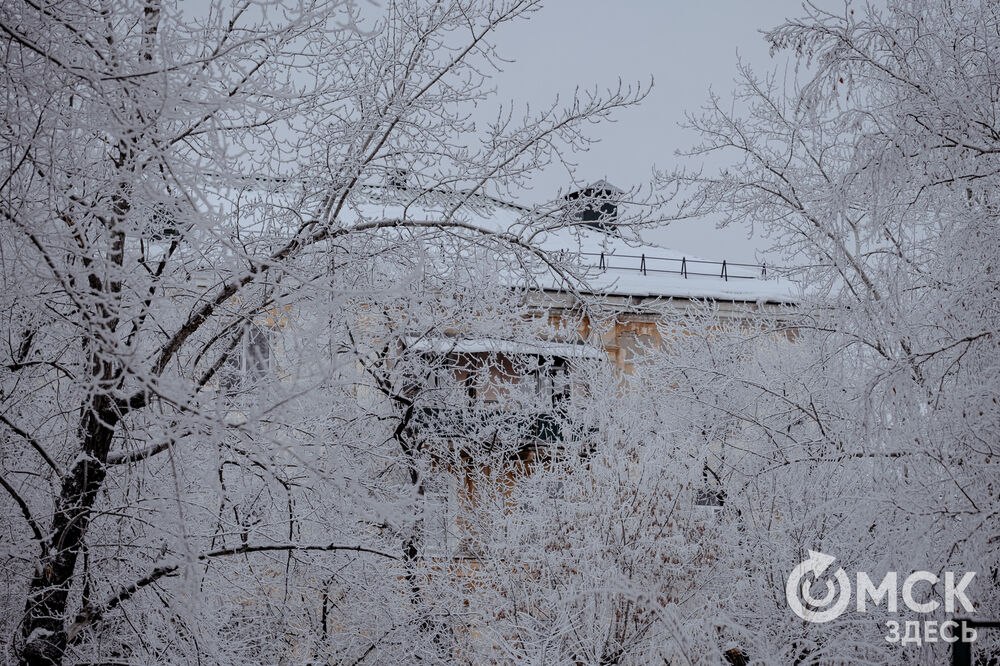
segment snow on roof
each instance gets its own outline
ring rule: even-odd
[[[612,184],[605,179],[601,179],[590,184],[580,190],[583,192],[589,191],[596,192],[609,192],[618,195],[625,194],[625,192]]]
[[[745,302],[792,303],[798,301],[799,289],[797,283],[768,276],[764,266],[709,260],[674,249],[642,241],[636,242],[597,228],[579,225],[540,232],[534,240],[535,245],[583,270],[584,283],[580,291],[593,294],[648,298],[706,299]],[[372,186],[364,189],[352,204],[357,215],[364,219],[397,219],[427,220],[438,219],[452,210],[464,194],[438,191],[421,192],[415,188],[400,188]],[[481,195],[469,196],[451,217],[490,232],[517,233],[539,226],[527,208]],[[566,286],[557,275],[552,274],[537,280],[539,288],[562,292]]]
[[[639,240],[625,239],[613,229],[577,224],[570,228],[563,227],[558,219],[541,217],[524,207],[480,194],[469,195],[463,192],[388,185],[367,185],[357,190],[338,218],[338,224],[347,227],[376,220],[452,221],[461,222],[490,233],[508,233],[521,238],[531,237],[532,244],[573,266],[577,274],[582,273],[584,285],[573,285],[583,293],[639,298],[680,299],[707,299],[740,302],[793,303],[799,300],[800,288],[796,283],[767,275],[762,266],[726,263],[724,272],[722,258],[711,260],[691,255],[679,250]],[[568,285],[557,275],[551,273],[536,278],[534,285],[543,290],[565,291]],[[260,218],[258,230],[244,225],[241,230],[263,234],[268,231],[266,218]],[[227,197],[219,196],[219,209],[233,208]],[[605,181],[596,181],[589,188],[614,187]],[[272,188],[279,192],[287,187],[287,183],[275,183]]]

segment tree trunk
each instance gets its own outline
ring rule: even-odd
[[[72,585],[77,559],[86,534],[94,502],[106,476],[106,460],[119,415],[111,398],[105,394],[94,397],[81,422],[81,453],[63,478],[50,529],[29,588],[22,631],[24,642],[19,663],[23,666],[49,666],[61,663],[68,643],[66,626],[68,594]]]

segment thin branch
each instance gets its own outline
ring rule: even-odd
[[[29,443],[55,472],[57,476],[62,477],[62,472],[60,468],[37,440],[25,431],[14,424],[8,419],[4,415],[0,414],[0,422],[2,422],[16,434]]]
[[[36,539],[41,546],[43,556],[47,553],[47,547],[42,532],[33,517],[27,504],[12,486],[0,475],[0,483],[18,505],[21,511],[23,516],[30,527]]]
[[[100,607],[88,605],[81,609],[68,632],[68,640],[72,644],[78,641],[84,629],[101,621],[105,615],[129,599],[142,589],[156,582],[162,578],[175,575],[184,563],[178,562],[157,567],[144,577],[125,587],[104,602]],[[216,557],[265,552],[348,551],[371,554],[398,561],[396,556],[380,551],[360,546],[348,546],[336,544],[304,544],[280,544],[248,545],[214,550],[197,556],[197,561],[203,561]]]

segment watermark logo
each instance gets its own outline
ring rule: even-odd
[[[820,597],[814,596],[812,589],[814,585],[833,563],[836,558],[821,552],[810,550],[807,558],[793,569],[786,583],[786,599],[792,610],[802,619],[815,623],[824,623],[835,619],[845,612],[850,602],[851,594],[851,584],[848,576],[842,568],[838,568],[833,575],[835,581],[827,579],[825,582],[826,590]],[[812,574],[812,581],[807,578],[808,574]]]
[[[941,577],[930,571],[915,571],[906,576],[899,585],[900,577],[897,572],[889,571],[876,586],[867,572],[862,571],[855,574],[853,590],[856,612],[867,613],[870,606],[879,607],[884,603],[886,613],[897,614],[902,604],[911,612],[921,614],[933,613],[943,606],[946,613],[964,612],[975,613],[975,609],[965,592],[975,577],[976,572],[965,572],[959,577],[953,572],[947,572]],[[807,558],[792,570],[786,584],[786,599],[793,612],[804,620],[814,623],[830,622],[845,613],[851,604],[852,594],[852,579],[841,567],[828,574],[837,557],[809,549]],[[888,642],[916,643],[933,642],[939,639],[949,642],[975,640],[975,629],[963,624],[961,637],[954,632],[961,625],[953,620],[942,622],[933,620],[905,622],[905,633],[900,634],[900,623],[890,619],[886,624],[890,631],[886,638]],[[931,596],[934,591],[943,597],[943,602]],[[818,593],[813,589],[821,586],[826,587]]]

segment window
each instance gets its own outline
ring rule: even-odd
[[[563,358],[551,358],[545,359],[539,358],[540,366],[535,373],[535,379],[538,394],[546,404],[557,407],[569,400],[571,393],[570,369],[567,360]]]
[[[725,491],[720,488],[709,486],[700,488],[697,490],[694,502],[696,506],[709,507],[717,509],[721,509],[724,505],[725,497]]]
[[[254,324],[249,327],[240,341],[229,353],[219,373],[220,386],[228,393],[245,390],[257,384],[271,373],[272,355],[272,334],[270,329]]]
[[[457,481],[448,471],[439,471],[427,475],[423,481],[424,500],[423,523],[423,554],[427,556],[451,556],[456,550],[459,542],[457,530]]]
[[[703,470],[702,479],[702,485],[696,489],[695,493],[694,502],[695,507],[700,510],[710,512],[713,516],[723,509],[726,498],[726,493],[719,478],[712,469],[706,465]]]
[[[269,331],[257,325],[252,325],[243,339],[243,372],[254,380],[260,380],[270,373],[271,353],[271,337]]]

